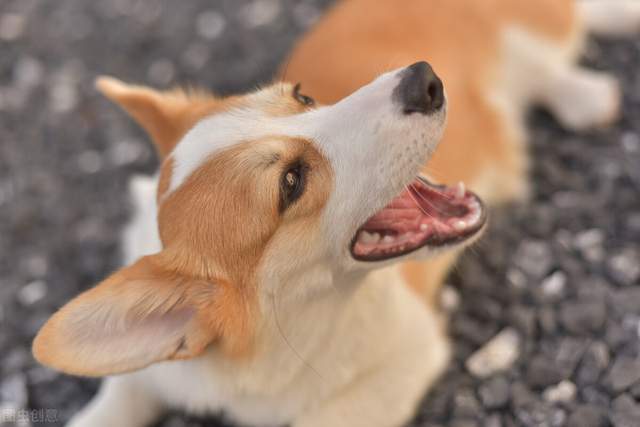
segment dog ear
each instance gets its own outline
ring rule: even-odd
[[[97,89],[107,97],[126,111],[151,137],[161,158],[164,159],[171,151],[180,139],[196,122],[214,109],[218,102],[216,97],[204,91],[176,89],[165,91],[159,91],[148,87],[128,84],[112,77],[101,76],[96,79],[95,85]]]
[[[221,337],[223,324],[230,321],[219,316],[226,310],[219,305],[229,304],[229,298],[221,302],[224,292],[223,286],[202,281],[195,281],[162,270],[155,255],[142,258],[131,266],[122,269],[95,287],[83,293],[68,303],[52,316],[39,332],[33,343],[33,352],[36,359],[43,364],[70,374],[88,376],[101,376],[121,373],[142,368],[159,361],[190,358],[201,354],[210,343]]]

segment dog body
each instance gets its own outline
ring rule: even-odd
[[[169,406],[200,413],[221,411],[239,423],[267,426],[291,423],[295,427],[394,427],[407,422],[424,394],[446,366],[449,351],[444,329],[432,300],[457,252],[481,233],[485,220],[479,199],[462,188],[435,187],[415,177],[430,158],[427,172],[442,182],[464,181],[492,204],[527,196],[523,117],[527,107],[536,101],[548,107],[567,127],[580,128],[606,123],[617,114],[618,93],[611,78],[574,67],[587,28],[606,34],[620,33],[620,23],[611,16],[623,16],[629,32],[637,30],[640,14],[635,1],[503,0],[346,1],[338,4],[298,46],[286,70],[286,79],[302,82],[304,91],[331,106],[316,108],[290,84],[274,85],[250,95],[221,99],[203,93],[159,92],[109,79],[99,80],[98,88],[129,112],[151,135],[163,160],[158,179],[138,178],[131,187],[137,212],[124,238],[127,267],[67,304],[43,327],[34,344],[34,353],[41,362],[72,374],[108,376],[95,399],[70,422],[73,427],[146,426]],[[428,57],[445,82],[449,101],[445,103],[433,72],[423,62],[378,76],[381,71]],[[446,107],[450,118],[442,147],[431,157],[443,131]],[[397,212],[425,222],[403,226]],[[380,224],[393,228],[395,234],[381,238]],[[407,206],[412,199],[422,212]]]

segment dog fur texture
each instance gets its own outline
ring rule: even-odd
[[[141,427],[152,423],[166,408],[179,407],[195,413],[219,412],[246,425],[310,427],[393,427],[408,422],[420,400],[446,366],[449,353],[445,330],[434,303],[438,288],[462,245],[440,255],[425,249],[391,262],[368,264],[355,261],[348,252],[349,242],[358,226],[399,192],[421,169],[442,183],[463,181],[491,205],[527,197],[524,113],[534,103],[548,108],[566,127],[577,130],[604,125],[616,118],[621,99],[613,78],[575,66],[588,30],[607,37],[631,34],[640,28],[640,3],[633,0],[482,0],[350,0],[339,2],[310,34],[299,43],[284,69],[287,80],[303,83],[303,90],[327,106],[312,109],[293,98],[291,84],[277,83],[248,95],[220,98],[203,92],[159,91],[106,78],[98,80],[98,88],[127,111],[151,136],[163,161],[157,178],[135,178],[130,186],[137,212],[124,234],[125,267],[67,304],[48,321],[34,341],[34,355],[45,364],[76,375],[109,376],[92,402],[71,420],[71,427]],[[445,111],[428,117],[399,116],[391,95],[402,66],[427,58],[446,84],[449,122],[445,130]],[[282,213],[277,179],[292,161],[303,161],[311,171],[303,196]],[[444,132],[442,145],[431,158]]]

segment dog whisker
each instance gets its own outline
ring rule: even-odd
[[[279,333],[286,344],[299,360],[309,369],[317,375],[320,380],[324,381],[323,376],[295,349],[285,334],[280,323],[277,311],[276,297],[275,293],[271,294],[272,310],[273,310],[274,320]]]

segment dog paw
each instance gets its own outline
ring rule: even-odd
[[[576,72],[563,88],[556,95],[556,102],[551,106],[554,114],[563,126],[573,131],[581,131],[609,126],[615,122],[620,116],[622,96],[619,84],[614,78],[608,75],[584,70],[576,71]]]
[[[578,2],[579,10],[586,28],[588,32],[604,37],[617,38],[631,37],[640,33],[640,1],[636,0],[586,0]]]

